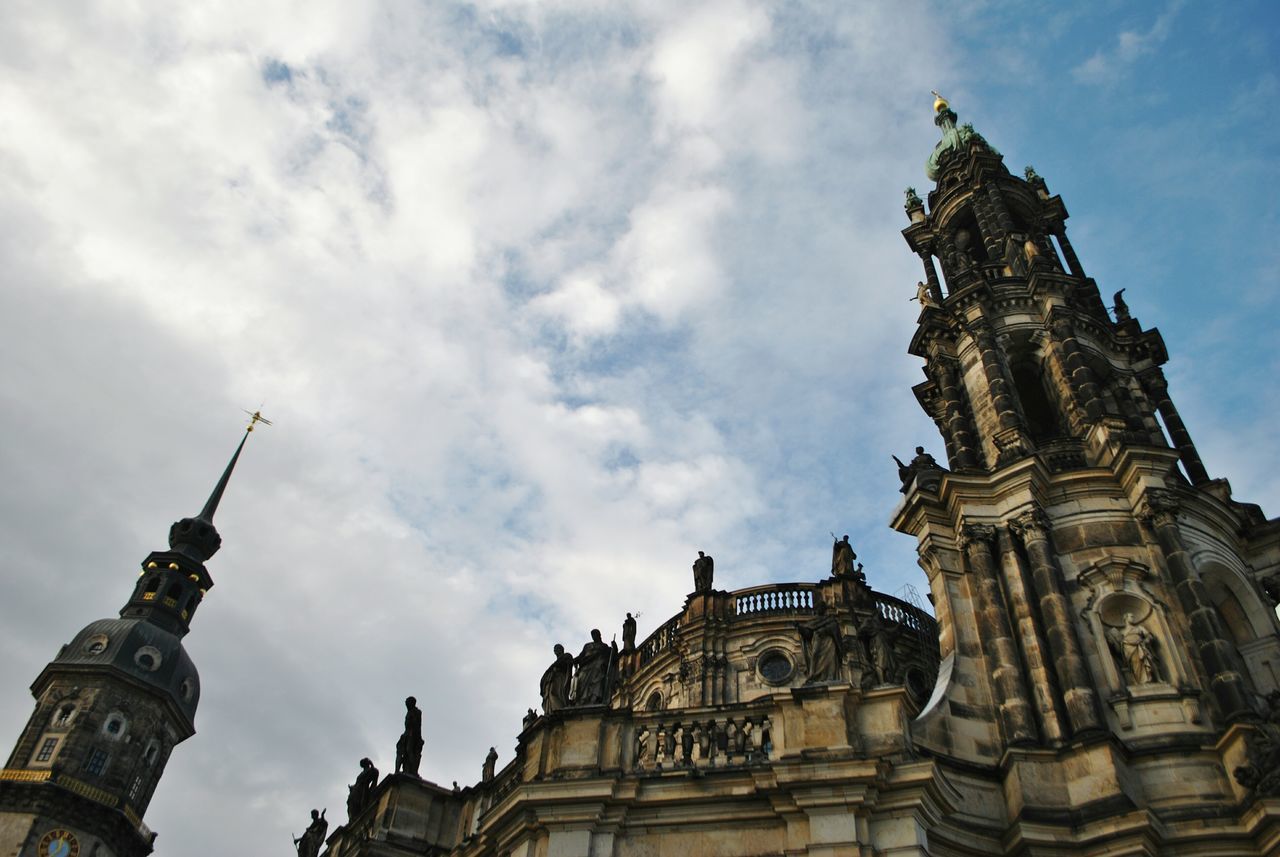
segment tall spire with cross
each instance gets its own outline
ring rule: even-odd
[[[152,851],[155,834],[141,821],[174,746],[192,736],[199,695],[199,676],[182,643],[193,616],[213,582],[204,564],[222,545],[213,520],[249,434],[258,423],[271,424],[256,412],[201,512],[171,526],[168,550],[153,552],[144,560],[132,594],[116,619],[100,619],[84,627],[41,672],[31,688],[37,702],[35,710],[0,775],[0,814],[9,820],[0,829],[0,853],[24,853],[29,843],[39,843],[40,854],[108,853],[123,857],[142,857]]]

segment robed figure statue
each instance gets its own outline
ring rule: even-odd
[[[812,684],[837,681],[841,679],[841,667],[844,657],[842,632],[837,618],[829,613],[826,603],[819,597],[814,598],[814,617],[807,622],[796,625],[802,640],[807,676],[806,684]]]
[[[698,551],[698,558],[692,563],[695,591],[699,593],[713,591],[714,561],[712,557],[708,556],[702,551]]]
[[[831,576],[838,578],[854,577],[855,572],[855,562],[857,557],[850,544],[848,535],[844,535],[842,539],[835,541],[833,545],[833,555],[831,571]]]
[[[574,662],[577,669],[574,701],[576,705],[599,705],[607,702],[609,673],[613,664],[615,650],[602,642],[601,632],[594,628],[591,632],[591,641],[586,644]]]
[[[554,647],[555,661],[544,672],[540,684],[543,712],[549,714],[567,707],[570,701],[570,692],[574,660],[573,656],[567,653],[562,645],[557,643]]]
[[[311,822],[302,836],[293,840],[299,857],[318,857],[320,849],[324,843],[328,827],[328,823],[325,817],[326,810],[318,811],[314,809],[311,812]]]

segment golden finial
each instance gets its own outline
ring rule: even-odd
[[[931,90],[931,93],[935,96],[934,107],[935,113],[939,113],[949,108],[949,103],[937,90]]]
[[[258,409],[252,412],[242,409],[245,413],[250,415],[251,420],[245,432],[252,432],[256,424],[261,423],[268,426],[273,425],[273,422],[262,416]]]

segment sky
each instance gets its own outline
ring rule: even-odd
[[[910,392],[922,364],[904,351],[914,329],[919,262],[902,240],[904,187],[928,188],[922,166],[936,140],[929,90],[939,89],[1019,172],[1031,163],[1066,203],[1073,246],[1107,298],[1121,287],[1135,317],[1164,334],[1172,394],[1212,475],[1229,478],[1237,497],[1280,513],[1277,366],[1280,13],[1274,3],[619,2],[346,2],[16,3],[0,29],[0,499],[0,735],[16,740],[32,709],[28,684],[83,624],[118,612],[148,551],[163,548],[170,522],[198,511],[239,438],[246,407],[275,421],[252,435],[216,518],[225,545],[208,565],[215,582],[185,643],[203,681],[196,736],[175,750],[147,816],[161,857],[283,852],[317,806],[339,822],[362,755],[389,772],[408,694],[425,712],[425,778],[475,783],[490,744],[505,764],[556,641],[576,652],[598,626],[609,640],[631,610],[642,638],[681,608],[697,549],[715,556],[718,588],[821,579],[829,570],[831,533],[849,533],[876,590],[927,589],[911,539],[886,527],[900,494],[892,460],[920,444],[942,459],[942,442]]]

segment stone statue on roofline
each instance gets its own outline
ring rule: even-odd
[[[555,659],[542,676],[540,685],[543,713],[549,714],[567,707],[570,703],[570,693],[574,660],[573,656],[567,653],[562,645],[558,643],[553,648]]]
[[[395,772],[418,776],[424,743],[422,732],[422,711],[416,707],[416,699],[411,696],[405,700],[406,712],[404,724],[404,730],[397,743],[396,752]]]
[[[311,822],[302,836],[293,840],[298,857],[318,857],[320,850],[324,843],[328,827],[328,823],[325,817],[326,810],[313,810],[311,812]]]
[[[711,592],[713,587],[714,559],[700,550],[697,558],[693,564],[694,585],[696,593]]]

